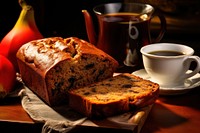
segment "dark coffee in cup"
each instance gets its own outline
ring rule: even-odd
[[[156,44],[147,45],[141,48],[141,50],[140,50],[142,54],[144,67],[149,76],[150,76],[151,80],[157,83],[163,88],[173,88],[175,91],[174,87],[178,87],[179,86],[181,88],[186,85],[185,82],[188,78],[190,78],[200,72],[200,58],[197,56],[193,55],[194,53],[194,49],[186,45],[171,43],[154,43]],[[194,69],[190,69],[190,67],[192,63],[196,63],[196,67]]]
[[[179,51],[167,51],[161,50],[163,51],[155,51],[149,52],[149,54],[161,56],[177,56],[184,55],[184,53]]]

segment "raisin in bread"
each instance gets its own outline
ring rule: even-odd
[[[26,86],[30,88],[34,92],[42,99],[50,105],[57,105],[64,101],[68,99],[66,94],[69,89],[80,87],[111,77],[118,66],[118,62],[110,56],[93,45],[81,39],[74,37],[65,38],[57,37],[49,37],[51,38],[46,38],[29,42],[25,44],[18,50],[17,55],[17,59],[22,79]]]
[[[102,118],[115,115],[121,113],[133,110],[133,109],[146,106],[154,103],[157,98],[159,94],[159,85],[148,80],[143,79],[139,77],[128,73],[124,73],[113,77],[90,85],[86,87],[74,89],[69,91],[69,106],[76,111],[90,118]]]

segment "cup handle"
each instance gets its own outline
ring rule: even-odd
[[[183,64],[186,68],[186,72],[188,68],[189,70],[189,67],[192,62],[192,61],[196,62],[196,67],[192,72],[188,73],[185,74],[183,78],[186,79],[191,77],[198,73],[200,70],[200,57],[196,56],[191,56],[187,57],[184,61],[184,64]]]
[[[157,16],[159,18],[161,26],[160,24],[160,31],[156,39],[152,42],[150,43],[153,43],[160,42],[160,41],[163,37],[166,31],[166,26],[167,26],[165,17],[157,8],[157,11],[153,14],[151,20],[152,18]]]

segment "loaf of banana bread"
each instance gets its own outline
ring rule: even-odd
[[[69,91],[69,106],[76,111],[90,118],[102,118],[119,114],[125,112],[133,110],[137,108],[146,106],[154,103],[157,98],[159,94],[159,85],[156,83],[146,80],[134,75],[128,73],[124,73],[96,83],[90,85],[85,87],[81,88],[74,89]]]
[[[26,86],[28,87],[47,103],[52,106],[60,104],[62,102],[67,100],[67,91],[74,88],[82,87],[95,82],[112,77],[114,72],[118,66],[118,62],[110,56],[93,45],[84,40],[74,37],[65,38],[57,37],[49,37],[51,38],[46,38],[29,42],[25,44],[18,50],[17,55],[17,59],[22,79]]]

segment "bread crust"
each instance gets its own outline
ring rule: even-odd
[[[93,45],[84,40],[80,39],[76,37],[63,38],[59,37],[51,37],[32,41],[25,44],[19,49],[16,55],[22,79],[26,86],[32,90],[42,99],[50,105],[57,105],[63,101],[67,100],[67,91],[70,89],[79,87],[111,77],[118,66],[118,62],[110,56],[101,50],[97,48]]]
[[[69,102],[69,106],[76,111],[90,118],[103,118],[117,114],[124,112],[127,112],[129,110],[129,106],[128,99],[124,98],[120,100],[113,101],[108,103],[93,103],[85,99],[85,98],[75,94],[70,94],[69,99],[72,102]]]

